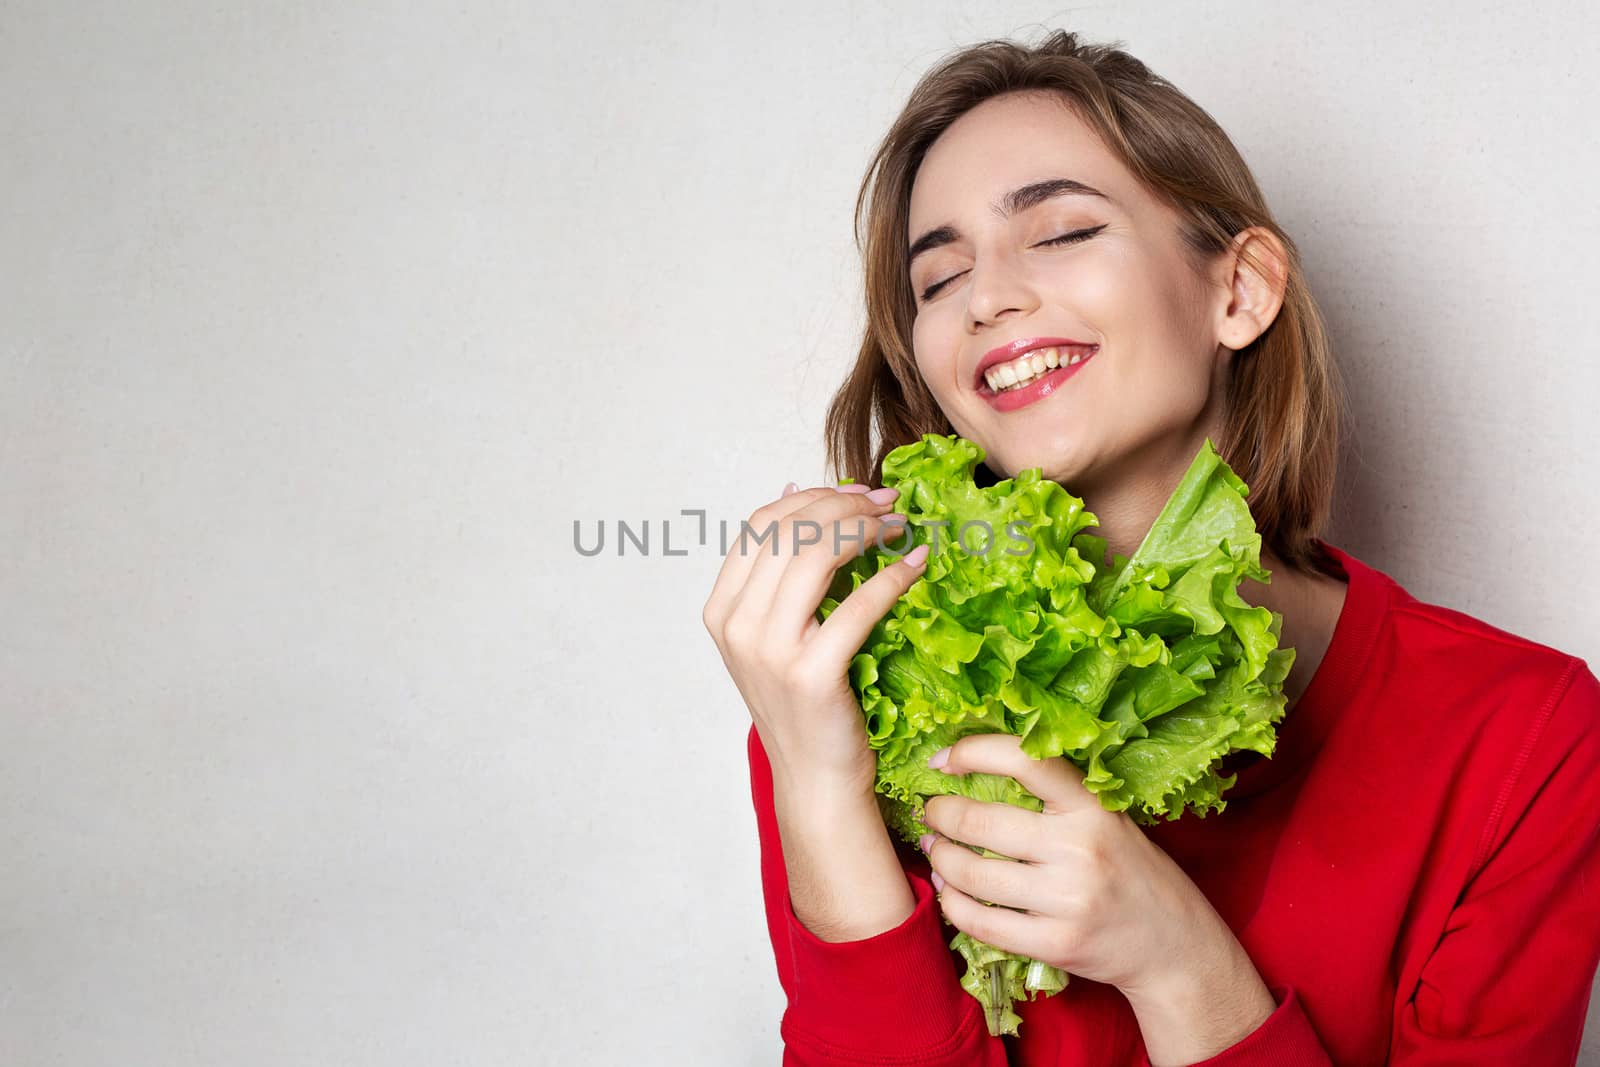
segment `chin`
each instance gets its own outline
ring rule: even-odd
[[[1053,442],[1048,446],[1010,451],[994,461],[1010,472],[1007,476],[1013,476],[1023,470],[1037,467],[1041,469],[1042,476],[1070,488],[1074,482],[1082,478],[1086,465],[1085,459],[1072,442]]]
[[[1065,433],[1053,428],[1044,433],[1016,427],[1012,433],[997,433],[992,430],[981,436],[955,426],[956,434],[975,442],[984,450],[985,458],[981,465],[994,475],[995,481],[1013,478],[1025,469],[1040,468],[1043,477],[1058,483],[1079,495],[1074,488],[1074,482],[1081,480],[1090,464],[1090,458],[1084,452],[1080,435]]]

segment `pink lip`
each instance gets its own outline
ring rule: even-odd
[[[981,377],[977,391],[994,409],[1004,412],[1012,411],[1039,401],[1050,395],[1088,365],[1098,351],[1097,347],[1075,365],[1063,365],[1049,371],[1022,388],[995,393]],[[1051,347],[1047,343],[1041,347]]]

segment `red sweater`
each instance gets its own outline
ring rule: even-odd
[[[1330,647],[1306,691],[1280,725],[1276,755],[1234,754],[1223,769],[1239,771],[1224,812],[1147,827],[1147,834],[1182,866],[1234,931],[1279,1004],[1271,1018],[1205,1067],[1302,1067],[1306,1065],[1573,1065],[1600,952],[1600,684],[1584,661],[1411,596],[1392,578],[1332,548],[1350,586]],[[979,1004],[957,985],[964,963],[947,945],[957,930],[943,923],[922,854],[896,842],[917,906],[900,927],[858,942],[824,943],[799,923],[791,907],[765,754],[752,728],[749,751],[767,921],[788,1008],[781,1024],[786,1067],[860,1063],[928,1067],[1148,1067],[1142,1039],[1128,1003],[1115,988],[1074,977],[1059,995],[1016,1005],[1022,1021],[1017,1037],[989,1037]]]

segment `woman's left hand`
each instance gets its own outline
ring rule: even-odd
[[[977,772],[1009,776],[1044,803],[1042,812],[955,796],[932,797],[925,805],[924,823],[935,832],[923,838],[944,914],[951,923],[977,940],[1120,989],[1135,1008],[1152,1064],[1195,1062],[1231,1046],[1257,1027],[1276,1009],[1274,1000],[1242,946],[1193,881],[1124,813],[1108,811],[1082,784],[1083,773],[1063,757],[1037,761],[1023,752],[1017,736],[987,734],[964,737],[949,749],[942,770],[950,775]],[[1010,859],[984,858],[957,842],[984,848]]]

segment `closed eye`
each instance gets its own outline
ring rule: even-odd
[[[1105,225],[1071,232],[1038,243],[1045,246],[1073,244],[1088,239],[1106,228]],[[921,299],[926,302],[962,273],[960,272],[927,287],[921,294]]]

